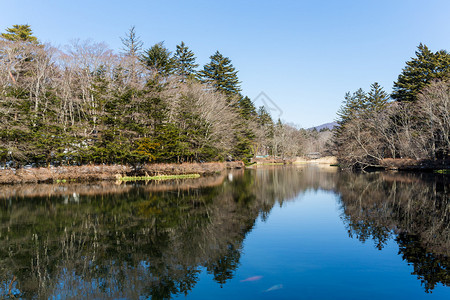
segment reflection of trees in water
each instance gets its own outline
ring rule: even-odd
[[[282,205],[284,201],[293,199],[303,192],[310,190],[334,190],[337,173],[337,169],[332,167],[304,166],[280,168],[279,166],[262,168],[254,170],[254,176],[255,186],[259,186],[254,191],[256,198],[260,201],[262,209],[262,218],[266,219],[275,201]]]
[[[84,298],[119,297],[136,298],[142,296],[151,297],[155,299],[168,298],[176,294],[186,294],[196,285],[201,267],[211,274],[216,282],[222,285],[233,276],[238,267],[244,238],[252,228],[259,215],[268,214],[276,202],[291,198],[309,186],[303,183],[308,173],[294,168],[286,170],[277,169],[236,174],[233,180],[219,180],[220,185],[193,188],[167,183],[154,188],[161,192],[152,192],[151,186],[132,186],[113,194],[106,192],[93,195],[80,194],[75,201],[67,198],[74,192],[51,197],[43,197],[40,189],[40,197],[28,198],[11,198],[0,201],[0,279],[4,287],[0,287],[0,293],[4,296],[8,291],[9,282],[15,276],[12,291],[25,298],[46,298],[59,295],[63,298]]]
[[[381,249],[393,235],[399,246],[399,254],[414,267],[414,273],[422,282],[427,292],[432,290],[439,283],[450,287],[450,182],[446,177],[429,174],[416,175],[410,174],[353,174],[349,173],[341,175],[337,182],[337,189],[341,195],[341,201],[344,223],[348,226],[349,235],[356,237],[363,242],[372,238],[377,248]]]
[[[11,211],[24,211],[20,216],[11,216],[9,223],[16,223],[18,231],[20,227],[25,240],[19,239],[15,231],[4,230],[2,243],[5,249],[10,248],[10,253],[2,253],[4,271],[12,270],[18,279],[18,288],[23,292],[22,296],[27,297],[38,295],[45,298],[59,292],[64,297],[86,298],[104,295],[111,297],[125,297],[135,298],[139,295],[151,296],[155,298],[166,298],[172,294],[186,292],[197,282],[198,266],[221,255],[220,238],[233,239],[230,235],[216,237],[212,224],[214,217],[209,215],[209,207],[218,192],[211,190],[201,193],[197,190],[177,194],[167,193],[160,195],[142,193],[141,189],[133,189],[130,193],[117,196],[99,196],[82,199],[79,204],[63,205],[54,200],[34,199],[39,210],[35,213],[26,202],[11,207]],[[206,227],[211,230],[211,240],[192,229]],[[22,225],[24,220],[31,227],[25,233]],[[53,209],[44,206],[48,202],[52,203]],[[17,273],[24,269],[23,275]],[[19,253],[25,249],[26,253]]]
[[[0,296],[8,293],[10,281],[15,277],[10,289],[24,298],[46,298],[56,295],[66,298],[137,298],[141,296],[157,299],[188,293],[197,283],[202,269],[209,273],[217,283],[222,285],[232,278],[239,265],[243,241],[247,233],[251,231],[258,217],[267,218],[274,205],[280,205],[307,190],[321,190],[338,191],[341,195],[342,215],[351,235],[363,241],[373,239],[380,250],[391,237],[395,237],[403,258],[414,266],[414,272],[423,282],[426,290],[432,290],[436,284],[450,285],[449,272],[450,228],[449,183],[440,177],[411,175],[367,174],[337,174],[334,169],[320,169],[316,167],[269,167],[234,174],[232,181],[221,177],[213,177],[200,183],[192,180],[145,185],[111,186],[117,193],[111,193],[107,186],[97,187],[99,193],[92,194],[89,189],[74,196],[76,191],[69,189],[64,193],[54,187],[39,188],[38,198],[14,198],[14,191],[9,191],[9,198],[0,200]],[[44,197],[45,191],[51,191],[52,197]],[[28,186],[25,193],[32,193]]]
[[[414,269],[412,274],[417,276],[421,280],[426,292],[431,292],[437,284],[441,283],[443,285],[450,286],[450,260],[448,256],[440,255],[432,252],[423,246],[417,235],[412,235],[402,232],[397,236],[396,241],[399,246],[399,253],[405,261],[413,265]]]

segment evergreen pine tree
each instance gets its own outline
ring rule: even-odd
[[[136,34],[135,30],[135,26],[132,26],[126,34],[124,38],[120,38],[123,45],[122,52],[123,55],[128,58],[128,71],[130,75],[131,81],[132,83],[136,83],[138,78],[137,70],[138,70],[139,59],[140,59],[143,46],[143,42],[140,39]]]
[[[415,101],[417,96],[422,90],[427,85],[434,79],[443,79],[449,77],[450,67],[450,54],[443,50],[433,53],[426,45],[420,44],[417,51],[415,52],[416,56],[406,63],[406,67],[402,71],[402,73],[398,76],[398,80],[394,84],[392,98],[398,101]]]
[[[257,113],[258,117],[257,118],[258,124],[262,127],[269,126],[273,126],[273,121],[269,113],[265,107],[266,106],[260,106],[258,109]]]
[[[7,28],[6,31],[8,33],[2,33],[0,36],[2,38],[11,41],[15,41],[30,42],[38,45],[38,41],[37,37],[33,36],[33,34],[30,25],[13,25],[13,27],[11,28]]]
[[[241,90],[240,85],[237,74],[238,72],[231,63],[231,61],[228,57],[224,57],[218,50],[214,55],[210,56],[211,62],[205,65],[203,69],[199,72],[199,76],[202,82],[210,84],[218,91],[230,96],[238,94]]]
[[[367,95],[361,88],[352,94],[349,92],[346,93],[345,98],[337,114],[339,118],[338,122],[340,127],[348,121],[355,117],[357,115],[365,110],[367,105]]]
[[[124,47],[122,48],[123,52],[126,56],[137,57],[139,56],[142,50],[143,44],[139,37],[136,36],[135,27],[136,26],[132,26],[124,38],[121,38],[121,41]]]
[[[245,119],[248,120],[256,116],[257,115],[255,106],[253,104],[251,100],[246,96],[240,98],[238,103],[241,116]]]
[[[167,75],[171,73],[173,69],[173,60],[171,57],[171,52],[165,47],[163,42],[161,42],[152,46],[152,47],[145,51],[142,57],[143,62],[147,67],[161,75]]]
[[[252,156],[257,153],[253,153],[252,148],[256,136],[254,131],[252,125],[256,120],[256,110],[252,102],[247,96],[243,97],[241,96],[238,102],[238,111],[241,117],[238,122],[237,127],[234,144],[234,157],[244,160],[246,163]]]
[[[274,123],[268,111],[264,106],[260,106],[257,111],[257,116],[256,120],[260,131],[260,134],[258,143],[260,144],[257,146],[263,148],[263,153],[268,154],[270,153],[270,144],[273,139],[274,135]],[[255,153],[258,152],[255,148]]]
[[[367,103],[366,104],[366,109],[369,111],[380,111],[384,109],[389,99],[389,96],[380,85],[376,82],[371,85],[371,89],[368,93],[366,99]]]
[[[174,73],[185,78],[193,78],[196,72],[195,70],[199,65],[195,63],[196,58],[193,52],[187,47],[183,41],[180,44],[176,46],[176,52],[174,56]]]

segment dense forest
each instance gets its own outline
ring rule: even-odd
[[[210,56],[210,62],[199,69],[194,52],[182,41],[173,53],[161,42],[145,49],[133,26],[121,39],[123,47],[118,54],[102,43],[75,41],[61,49],[40,42],[34,35],[29,25],[14,25],[0,36],[0,162],[10,166],[37,165],[77,165],[91,163],[107,163],[136,164],[152,162],[193,162],[235,160],[246,160],[258,154],[284,157],[294,157],[305,150],[300,145],[314,133],[274,121],[265,107],[256,108],[250,98],[242,95],[238,73],[230,59],[218,51]]]
[[[450,157],[450,54],[443,50],[433,53],[427,46],[420,44],[413,58],[407,62],[405,66],[394,85],[392,94],[388,95],[378,83],[372,84],[368,94],[361,89],[353,93],[347,93],[343,104],[338,114],[339,120],[334,136],[334,149],[340,163],[344,167],[355,168],[378,167],[387,159],[409,159],[415,161],[426,161],[432,165],[446,165]]]

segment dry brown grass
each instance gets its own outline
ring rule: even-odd
[[[10,169],[0,170],[0,184],[29,183],[48,183],[66,180],[66,181],[75,180],[81,182],[101,180],[116,180],[117,175],[133,175],[142,176],[147,175],[151,176],[158,175],[173,175],[190,174],[194,173],[204,175],[219,173],[226,169],[239,169],[244,168],[244,164],[240,161],[232,162],[193,163],[175,164],[146,164],[139,172],[142,174],[135,174],[130,166],[118,165],[96,165],[74,166],[68,166],[41,168],[23,169],[14,170]]]
[[[298,157],[295,163],[312,163],[321,164],[336,165],[338,162],[336,157],[334,156],[325,156],[327,157],[323,157],[316,159],[309,159],[302,157]]]
[[[446,169],[450,168],[450,160],[426,160],[404,159],[399,159],[387,158],[380,161],[380,165],[389,170],[399,170],[414,171],[433,170],[442,169]]]
[[[403,168],[409,166],[415,166],[420,164],[420,161],[419,161],[412,159],[398,159],[390,158],[386,158],[380,161],[380,165],[388,169],[396,169]]]
[[[245,167],[242,161],[236,161],[234,162],[228,162],[220,163],[222,162],[200,163],[194,163],[172,164],[149,164],[144,166],[143,170],[150,176],[165,175],[197,174],[204,175],[219,173],[226,169],[240,169]]]
[[[12,185],[0,185],[0,199],[20,197],[18,198],[31,197],[46,197],[69,196],[76,194],[80,196],[86,196],[116,194],[129,192],[133,186],[122,182],[102,181],[98,181],[94,183],[76,183],[78,182],[54,183],[49,184],[43,183],[31,183]],[[235,176],[242,176],[244,171],[241,169],[239,170],[230,170],[230,171],[194,179],[190,179],[174,180],[178,183],[173,185],[173,181],[169,182],[163,181],[155,181],[141,182],[142,189],[148,192],[154,192],[180,190],[188,190],[221,185],[229,172]]]

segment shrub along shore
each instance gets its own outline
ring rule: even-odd
[[[0,184],[34,183],[72,181],[83,182],[97,180],[116,180],[123,177],[145,177],[175,175],[197,174],[203,176],[222,172],[227,169],[240,169],[244,167],[243,161],[234,161],[232,162],[187,163],[179,164],[147,164],[137,167],[133,167],[129,165],[97,165],[46,167],[42,168],[18,169],[6,169],[0,170]]]

